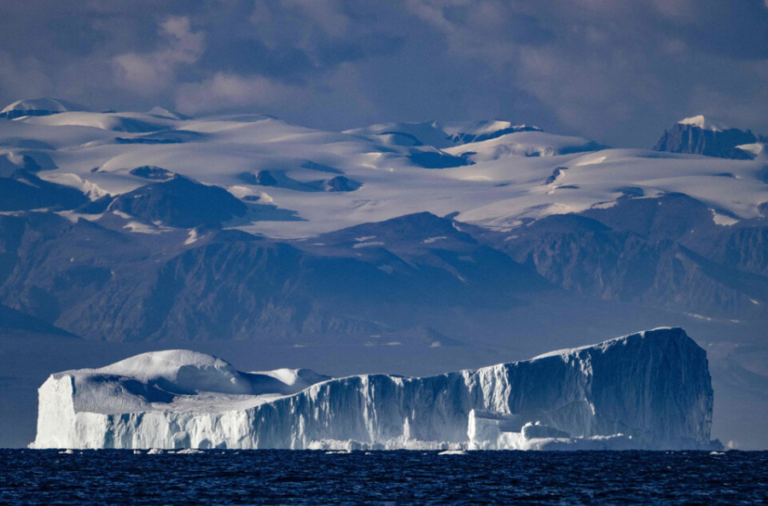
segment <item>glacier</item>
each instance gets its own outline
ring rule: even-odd
[[[245,114],[188,118],[157,108],[147,112],[96,112],[55,98],[17,101],[0,111],[0,129],[0,176],[8,177],[19,169],[31,170],[42,180],[74,188],[101,204],[63,215],[73,220],[87,219],[107,228],[126,228],[133,233],[167,234],[175,225],[107,206],[109,201],[160,181],[142,176],[143,168],[152,167],[208,185],[223,188],[249,207],[250,212],[227,221],[226,227],[278,239],[303,239],[365,223],[383,221],[409,214],[428,212],[441,216],[456,213],[456,221],[500,231],[513,230],[526,221],[602,208],[626,200],[625,188],[641,189],[646,198],[681,192],[740,222],[763,218],[760,206],[768,200],[768,186],[763,184],[764,138],[736,135],[737,129],[715,132],[717,123],[701,117],[687,118],[670,129],[697,130],[682,137],[665,135],[654,150],[611,149],[589,139],[556,134],[508,121],[441,123],[386,123],[340,132],[306,128],[273,117]],[[692,148],[683,139],[706,139],[707,154],[742,157],[740,161],[687,154]],[[561,170],[561,178],[547,182],[555,170]],[[47,204],[33,209],[51,209]]]
[[[103,368],[69,371],[51,375],[40,388],[37,436],[30,448],[221,449],[436,449],[448,450],[535,449],[552,450],[587,449],[693,449],[709,447],[713,404],[713,393],[706,354],[681,328],[662,328],[633,334],[590,346],[547,353],[530,360],[419,378],[380,374],[333,378],[302,369],[245,373],[220,359],[192,351],[174,350],[142,354]]]

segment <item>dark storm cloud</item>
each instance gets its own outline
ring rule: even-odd
[[[353,127],[373,121],[501,118],[537,124],[553,130],[581,134],[619,145],[649,145],[665,126],[682,117],[703,112],[735,125],[768,132],[768,6],[765,0],[426,0],[221,0],[217,1],[5,0],[0,6],[0,96],[3,103],[30,96],[57,96],[103,108],[143,109],[159,104],[193,114],[229,111],[264,111],[298,123],[327,128]]]

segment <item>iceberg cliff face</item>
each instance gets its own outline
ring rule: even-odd
[[[214,357],[182,350],[140,355],[102,369],[73,371],[52,375],[39,390],[40,402],[36,448],[389,448],[552,449],[613,448],[679,449],[704,447],[709,444],[713,398],[706,353],[680,329],[656,329],[577,349],[558,351],[526,361],[424,378],[372,375],[332,379],[305,370],[245,373]]]

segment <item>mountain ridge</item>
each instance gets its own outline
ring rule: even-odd
[[[698,154],[706,156],[731,159],[748,160],[754,158],[753,153],[738,147],[766,141],[765,139],[755,135],[749,130],[744,131],[736,128],[731,128],[700,115],[682,120],[677,123],[670,129],[666,130],[653,149],[659,151],[675,153]]]

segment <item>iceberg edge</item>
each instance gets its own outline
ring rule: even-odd
[[[655,450],[710,449],[713,395],[706,353],[680,328],[661,328],[633,334],[590,346],[553,352],[529,360],[421,378],[411,378],[380,374],[330,379],[307,370],[243,373],[216,357],[182,350],[146,353],[100,369],[71,371],[54,374],[40,387],[37,438],[30,448],[219,449],[312,449],[581,450],[640,449]]]

